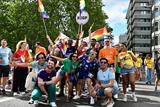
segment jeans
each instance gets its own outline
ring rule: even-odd
[[[148,68],[147,71],[147,82],[151,82],[153,77],[153,73],[152,69]]]

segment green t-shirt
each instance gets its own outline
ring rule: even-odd
[[[79,64],[78,62],[73,63],[70,59],[66,58],[65,58],[63,62],[63,64],[61,68],[62,71],[66,73],[67,71],[69,73],[70,72],[74,69],[78,69],[77,68]]]

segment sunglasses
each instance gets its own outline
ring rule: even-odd
[[[99,62],[102,64],[106,64],[108,62]]]
[[[44,57],[38,57],[38,59],[44,59]]]
[[[77,56],[73,56],[71,57],[76,57],[77,59]]]

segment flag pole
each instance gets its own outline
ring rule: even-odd
[[[43,22],[45,30],[46,36],[48,36],[47,28],[43,17],[42,20],[43,18]]]

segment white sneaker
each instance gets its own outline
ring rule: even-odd
[[[124,95],[123,101],[126,102],[127,102],[127,95]]]
[[[13,96],[18,96],[19,95],[16,91],[15,93],[14,91]]]
[[[28,103],[29,104],[33,104],[34,103],[33,99],[30,99]]]
[[[91,105],[95,104],[94,98],[92,97],[90,97],[90,103]]]
[[[38,100],[35,100],[34,103],[34,105],[38,105]]]
[[[20,92],[21,97],[22,96],[26,94],[25,92]]]
[[[109,102],[109,100],[105,100],[105,101],[101,103],[101,106],[104,106],[108,104]]]
[[[118,94],[115,94],[114,97],[116,99],[118,99]]]
[[[52,102],[50,103],[51,107],[57,107],[56,103],[54,102]]]
[[[80,97],[81,96],[77,95],[72,98],[75,100],[76,100],[80,98]]]
[[[108,107],[113,107],[114,103],[114,101],[110,102],[107,106]]]
[[[137,102],[137,97],[134,95],[132,95],[134,102]]]

